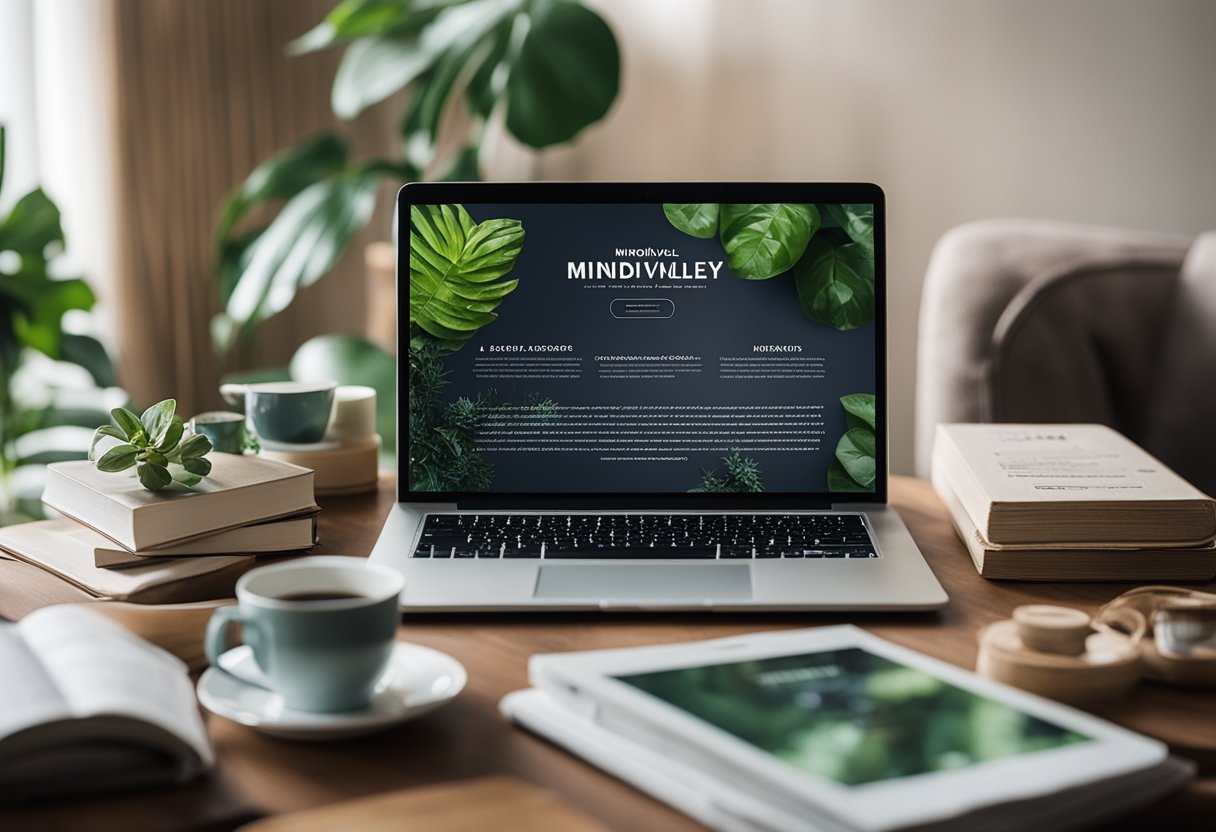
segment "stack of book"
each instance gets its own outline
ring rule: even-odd
[[[262,457],[305,467],[315,472],[315,495],[324,497],[363,493],[376,490],[381,440],[375,429],[377,400],[374,388],[357,385],[343,385],[336,388],[333,413],[326,435],[321,442],[310,444],[293,444],[259,438]]]
[[[87,460],[50,464],[42,501],[64,517],[0,529],[0,551],[55,574],[95,596],[148,603],[192,600],[230,593],[233,580],[258,556],[303,551],[317,543],[313,472],[294,465],[252,456],[212,453],[212,473],[192,490],[174,487],[161,492],[147,491],[134,475],[103,473]]]
[[[954,424],[938,426],[931,462],[931,478],[980,574],[987,578],[1052,581],[1126,581],[1207,580],[1216,576],[1216,503],[1116,431],[1101,425],[1071,424]]]

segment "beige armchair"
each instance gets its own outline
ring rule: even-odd
[[[934,428],[940,421],[1097,422],[1117,428],[1208,493],[1216,493],[1216,231],[1193,240],[1175,235],[1022,220],[991,220],[967,224],[949,231],[937,244],[926,275],[919,332],[916,454],[918,474],[927,474]]]

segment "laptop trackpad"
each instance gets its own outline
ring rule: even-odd
[[[660,601],[703,601],[748,599],[752,597],[750,567],[746,564],[715,564],[711,566],[667,564],[548,564],[541,567],[533,597],[549,599],[582,599]]]

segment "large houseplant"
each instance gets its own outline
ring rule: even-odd
[[[6,213],[0,213],[0,524],[26,519],[37,512],[41,464],[67,458],[84,458],[89,446],[90,428],[106,417],[110,407],[125,403],[126,395],[114,388],[114,369],[103,345],[91,335],[63,331],[65,313],[93,308],[94,293],[82,279],[56,275],[55,261],[65,244],[59,209],[43,190],[37,188],[16,200]],[[11,487],[14,473],[28,473],[35,486],[18,495]],[[0,196],[4,195],[5,129],[0,125]],[[18,506],[18,496],[29,498]]]
[[[218,290],[224,310],[214,318],[212,332],[217,351],[225,356],[239,339],[249,340],[260,322],[290,305],[298,289],[317,281],[332,268],[352,238],[371,218],[379,185],[386,180],[398,184],[423,178],[469,180],[481,177],[481,152],[489,125],[500,124],[523,145],[538,149],[566,142],[606,114],[618,92],[620,59],[614,34],[601,17],[577,0],[342,0],[319,25],[290,45],[291,52],[302,53],[338,47],[346,48],[333,83],[332,103],[335,114],[346,120],[403,89],[407,92],[399,153],[391,158],[353,159],[348,141],[336,133],[326,133],[275,154],[256,169],[224,205],[216,233]],[[249,227],[249,212],[268,203],[280,206],[267,224]],[[463,105],[463,118],[447,118],[457,104]]]

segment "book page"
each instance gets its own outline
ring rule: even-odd
[[[26,642],[17,624],[3,623],[0,627],[0,739],[41,723],[61,720],[70,716],[68,703],[58,690],[50,675]]]
[[[971,469],[993,502],[1014,501],[1203,500],[1205,495],[1114,430],[1096,425],[1026,425],[1004,424],[984,425],[956,424],[939,427],[953,444],[961,460]]]
[[[198,753],[205,767],[211,764],[213,757],[186,666],[176,658],[98,614],[73,606],[49,607],[28,615],[18,626],[33,653],[37,655],[62,696],[72,716],[120,715],[148,722],[182,739]]]

